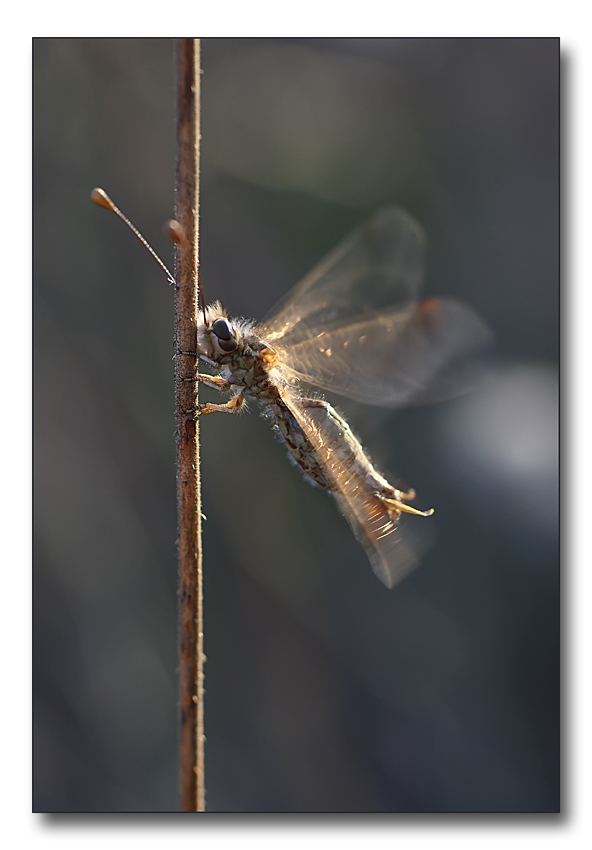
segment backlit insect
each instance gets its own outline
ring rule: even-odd
[[[232,393],[230,400],[221,404],[201,403],[196,410],[197,416],[215,412],[238,413],[246,397],[254,397],[269,406],[290,455],[309,479],[332,493],[358,541],[363,545],[376,575],[390,589],[416,566],[422,549],[421,535],[411,528],[404,515],[430,516],[434,510],[420,511],[407,504],[416,498],[414,490],[406,492],[393,487],[374,467],[346,422],[327,401],[304,390],[303,383],[343,395],[362,403],[390,407],[449,398],[470,387],[475,354],[488,342],[489,332],[471,309],[454,299],[417,299],[423,276],[424,235],[416,221],[401,209],[392,207],[382,210],[343,241],[284,297],[263,324],[229,318],[218,302],[209,306],[197,323],[198,352],[189,352],[216,370],[215,375],[197,374],[193,379],[222,393]]]

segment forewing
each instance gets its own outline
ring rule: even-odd
[[[422,536],[413,527],[413,520],[421,518],[409,517],[393,520],[383,501],[378,498],[376,489],[369,485],[367,477],[363,475],[358,464],[352,462],[352,453],[348,451],[344,431],[347,426],[328,415],[325,407],[306,407],[306,401],[287,394],[283,398],[315,452],[326,479],[334,493],[340,510],[348,522],[356,538],[364,548],[376,575],[388,588],[392,588],[417,566],[420,556],[431,544],[433,536],[433,527],[427,526]]]
[[[411,305],[405,310],[396,310],[322,330],[314,336],[286,346],[278,346],[283,371],[292,377],[365,403],[389,407],[446,400],[469,390],[482,370],[482,357],[491,341],[491,335],[485,325],[469,307],[457,300],[432,298]]]
[[[421,226],[404,210],[388,206],[354,231],[335,248],[298,284],[284,297],[264,323],[265,336],[272,342],[280,341],[283,346],[294,345],[315,335],[324,329],[363,319],[379,312],[392,311],[395,306],[402,311],[417,297],[423,279],[423,261],[425,238]]]

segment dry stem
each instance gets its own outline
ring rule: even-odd
[[[179,567],[180,717],[180,773],[181,805],[182,811],[205,811],[204,770],[203,651],[203,606],[198,423],[193,414],[185,413],[197,404],[197,383],[180,380],[195,374],[195,358],[179,353],[176,359],[176,422],[179,543]],[[176,45],[177,77],[177,127],[176,218],[186,238],[177,243],[175,318],[177,352],[196,351],[198,255],[200,46],[198,39],[178,39]]]

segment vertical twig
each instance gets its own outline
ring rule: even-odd
[[[204,777],[203,638],[201,519],[198,424],[194,416],[185,412],[197,405],[197,383],[181,380],[194,374],[195,357],[179,354],[176,358],[176,423],[179,542],[180,672],[180,773],[181,807],[183,811],[205,811]],[[177,244],[175,319],[177,352],[195,352],[197,343],[198,274],[198,253],[200,48],[199,40],[182,38],[176,41],[177,85],[177,124],[176,215],[183,237]]]

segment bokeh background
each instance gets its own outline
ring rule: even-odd
[[[442,405],[394,412],[339,402],[379,467],[416,488],[421,506],[434,506],[438,539],[417,570],[391,593],[378,582],[331,499],[304,482],[254,405],[241,417],[208,416],[202,422],[205,600],[207,809],[219,812],[552,812],[559,808],[559,630],[557,418],[558,298],[558,41],[554,39],[206,39],[202,43],[201,273],[208,299],[220,298],[231,314],[260,318],[346,232],[386,202],[400,204],[419,218],[429,235],[425,294],[461,296],[485,319],[498,341],[490,375],[474,394]],[[156,263],[117,219],[89,202],[92,186],[102,185],[169,264],[173,253],[161,230],[174,205],[174,44],[168,39],[37,39],[34,44],[34,327],[35,331],[34,808],[38,811],[175,811],[177,807],[176,550],[172,293]]]

